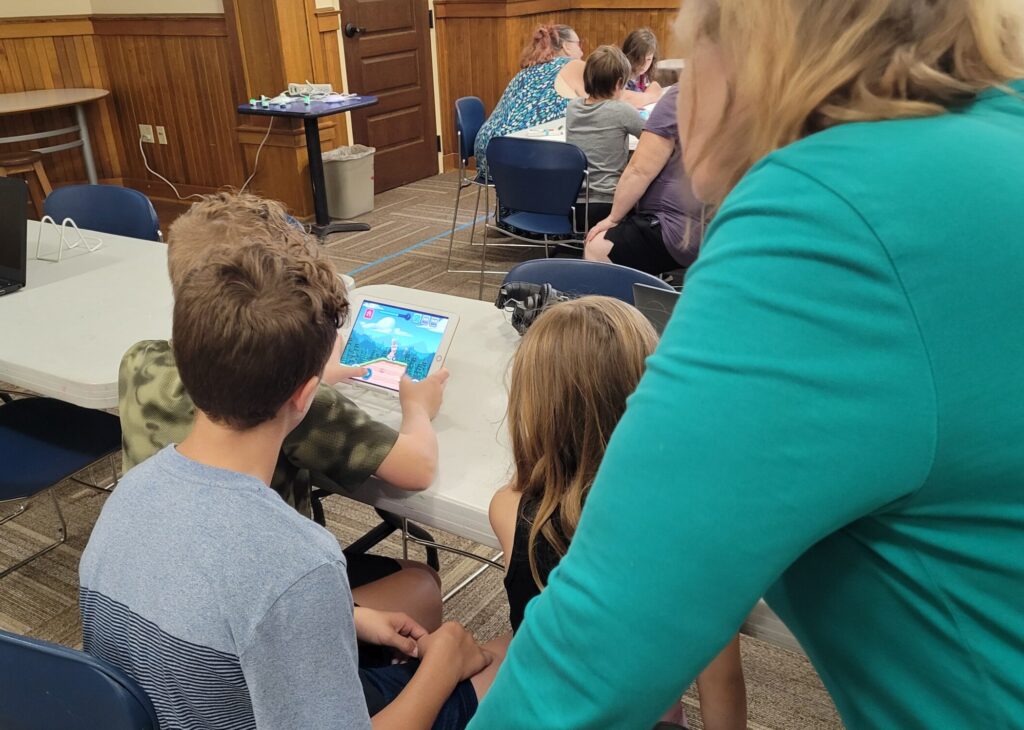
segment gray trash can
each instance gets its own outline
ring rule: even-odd
[[[329,214],[332,218],[350,219],[372,211],[374,206],[374,169],[373,164],[375,148],[359,145],[354,145],[336,148],[323,155],[326,194]]]

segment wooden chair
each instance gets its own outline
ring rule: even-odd
[[[24,175],[29,188],[32,201],[36,212],[37,218],[41,219],[44,215],[43,204],[46,197],[52,192],[52,188],[42,163],[42,153],[28,150],[26,151],[0,155],[0,176],[5,177],[16,175]]]

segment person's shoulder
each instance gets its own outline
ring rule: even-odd
[[[506,552],[511,551],[514,538],[519,506],[523,493],[512,490],[508,485],[498,490],[493,496],[489,505],[489,518],[492,528],[502,547]]]

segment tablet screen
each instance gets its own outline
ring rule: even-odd
[[[414,380],[423,380],[429,373],[449,323],[449,317],[396,305],[364,300],[359,310],[341,358],[341,364],[366,367],[369,371],[361,380],[397,392],[402,375],[407,375]]]

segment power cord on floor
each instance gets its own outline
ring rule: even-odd
[[[148,162],[144,148],[144,140],[140,135],[139,142],[140,154],[146,170],[158,178],[169,186],[179,200],[186,200],[192,198],[202,199],[202,196],[198,194],[193,194],[183,197],[173,183],[165,177],[153,169]],[[258,166],[261,152],[267,141],[273,126],[274,119],[272,116],[266,132],[257,150],[254,160],[254,168],[252,173],[245,181],[238,191],[243,193],[258,171]]]

